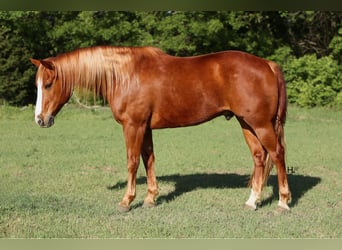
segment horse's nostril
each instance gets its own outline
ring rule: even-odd
[[[49,119],[48,123],[48,127],[52,126],[54,123],[54,118],[52,115]]]
[[[37,123],[41,128],[44,124],[43,120],[39,118],[37,121]]]

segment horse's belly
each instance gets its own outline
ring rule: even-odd
[[[176,111],[178,110],[172,110],[172,106],[168,108],[170,109],[166,109],[162,112],[154,112],[151,117],[151,121],[150,125],[152,129],[166,128],[170,128],[190,126],[196,125],[210,120],[218,116],[223,114],[226,109],[222,108],[209,109],[203,110],[195,110],[190,107],[187,109]]]

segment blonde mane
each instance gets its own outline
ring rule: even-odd
[[[139,78],[137,73],[135,70],[135,66],[137,55],[149,53],[151,55],[160,50],[150,47],[133,48],[126,47],[98,46],[96,47],[84,48],[60,55],[52,59],[57,71],[57,76],[61,79],[63,91],[71,92],[72,90],[76,90],[82,97],[87,96],[89,92],[93,92],[96,96],[101,95],[108,98],[112,95],[115,89],[120,88],[122,90],[127,89],[133,84],[139,85]]]

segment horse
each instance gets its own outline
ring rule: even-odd
[[[153,129],[173,128],[197,125],[203,123],[219,116],[224,116],[228,120],[235,116],[241,126],[244,137],[252,155],[254,166],[249,183],[251,189],[250,196],[244,205],[254,210],[258,208],[261,201],[261,193],[274,164],[277,170],[279,193],[278,210],[287,211],[291,196],[287,178],[285,159],[284,127],[286,119],[287,107],[286,85],[281,69],[276,63],[245,52],[231,50],[195,56],[184,57],[172,56],[155,47],[136,47],[96,46],[81,48],[41,60],[29,58],[37,68],[36,78],[37,96],[35,111],[35,122],[42,128],[51,127],[54,123],[54,118],[71,96],[74,91],[82,89],[103,97],[109,105],[115,120],[122,125],[126,148],[128,176],[126,191],[117,208],[121,211],[130,211],[130,206],[136,195],[136,177],[141,157],[147,174],[147,194],[142,207],[154,207],[158,193],[158,187],[154,169],[155,161],[152,133]]]

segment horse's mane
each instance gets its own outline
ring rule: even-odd
[[[97,95],[101,94],[105,97],[111,95],[116,88],[128,89],[131,84],[139,84],[138,74],[135,69],[135,66],[141,56],[155,56],[162,53],[159,49],[151,47],[125,47],[103,46],[98,46],[96,47],[82,48],[71,52],[65,53],[53,58],[52,59],[57,71],[57,75],[60,79],[62,83],[63,91],[72,91],[72,88],[76,90],[83,96],[89,93],[90,91]]]

